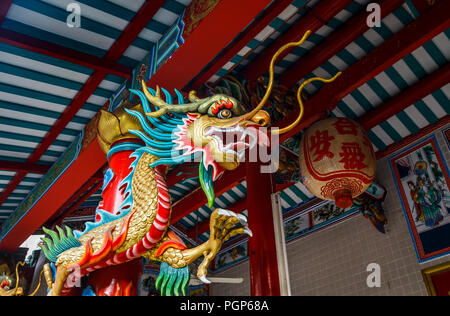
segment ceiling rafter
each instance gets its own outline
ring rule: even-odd
[[[55,123],[50,130],[44,137],[42,141],[27,160],[27,163],[35,164],[55,140],[98,87],[108,73],[102,70],[96,70],[89,78]],[[112,46],[105,56],[105,60],[116,62],[151,20],[158,10],[164,4],[164,0],[146,1],[142,6],[135,16]],[[19,172],[8,185],[0,195],[0,207],[8,197],[25,177],[27,172]]]
[[[282,135],[279,141],[283,141],[291,137],[323,116],[326,112],[334,109],[340,100],[350,93],[412,52],[433,38],[447,29],[450,25],[450,21],[447,13],[450,9],[450,2],[446,1],[440,1],[424,14],[388,39],[365,56],[346,69],[334,82],[327,84],[317,93],[308,100],[308,105],[305,109],[304,118],[296,127],[289,132]],[[280,127],[287,123],[295,120],[297,114],[293,113],[284,119]]]
[[[340,28],[335,31],[291,66],[280,76],[279,81],[280,84],[290,87],[295,85],[299,79],[304,78],[318,67],[326,62],[364,33],[366,31],[370,28],[366,22],[367,16],[367,12],[363,10],[351,18]],[[381,10],[381,18],[383,18],[403,4],[404,0],[384,0],[379,3]]]
[[[58,59],[63,60],[79,65],[99,71],[103,71],[108,73],[114,75],[127,79],[131,78],[132,69],[126,66],[101,58],[55,44],[20,33],[11,30],[1,29],[0,32],[0,42],[16,47]]]
[[[390,145],[384,149],[375,153],[377,160],[381,159],[413,143],[421,138],[426,136],[438,129],[447,125],[450,124],[450,115],[446,115],[440,119],[435,123],[427,126],[423,128],[416,133],[408,136],[402,139],[402,141],[394,143]]]
[[[378,106],[372,111],[368,112],[358,119],[358,123],[367,130],[369,130],[407,108],[411,105],[421,100],[439,89],[450,82],[450,63],[447,64],[416,83],[398,94],[384,103]]]
[[[279,48],[288,43],[299,41],[303,36],[306,31],[310,30],[314,33],[318,30],[353,1],[346,0],[322,0],[310,10],[287,31],[281,35],[251,63],[243,69],[242,74],[249,82],[255,82],[257,78],[264,74],[269,67],[270,61]],[[278,60],[280,60],[286,56],[294,48],[288,49],[281,54]]]
[[[252,24],[246,31],[241,33],[241,34],[235,41],[213,60],[210,62],[209,66],[205,69],[191,81],[185,89],[186,90],[197,90],[215,74],[230,60],[248,43],[256,36],[285,9],[292,3],[292,0],[282,0],[280,1],[275,1],[265,10],[264,14],[255,21]]]

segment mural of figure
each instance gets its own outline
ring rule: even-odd
[[[448,194],[448,190],[446,185],[442,182],[439,182],[437,185],[438,189],[441,194],[443,201],[443,203],[447,213],[450,214],[450,195]]]
[[[410,193],[412,200],[414,203],[414,207],[416,210],[416,216],[415,220],[416,222],[420,221],[424,221],[424,217],[422,205],[419,203],[418,198],[418,189],[415,184],[411,181],[408,181],[408,185],[410,189]]]
[[[440,200],[438,200],[434,187],[433,186],[430,190],[430,186],[427,187],[424,179],[419,177],[417,181],[418,190],[417,195],[418,193],[418,201],[422,206],[424,215],[425,225],[429,227],[437,226],[443,220],[443,216],[440,212],[440,208],[438,204],[439,204]]]

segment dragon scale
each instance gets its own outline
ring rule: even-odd
[[[106,266],[123,263],[139,257],[150,250],[162,240],[167,229],[170,215],[170,196],[166,186],[162,167],[150,167],[149,165],[159,158],[147,153],[143,153],[138,162],[133,175],[132,185],[133,203],[130,213],[126,216],[112,222],[108,225],[103,225],[93,229],[80,237],[79,240],[84,245],[90,242],[93,254],[100,253],[105,242],[104,235],[113,227],[111,234],[113,240],[120,238],[120,234],[124,226],[128,226],[125,239],[118,249],[113,253],[109,254],[105,259],[91,266],[87,266],[83,267],[84,272],[91,272]],[[85,247],[82,246],[70,249],[59,255],[56,265],[64,264],[67,265],[74,262],[80,262],[86,254]],[[128,216],[130,216],[128,224],[127,222]]]

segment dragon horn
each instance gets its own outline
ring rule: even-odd
[[[142,81],[143,92],[148,100],[154,105],[160,109],[154,112],[146,113],[147,116],[154,117],[159,117],[169,112],[178,113],[182,113],[193,112],[197,111],[199,107],[208,100],[203,100],[196,97],[191,91],[190,96],[191,100],[195,100],[195,102],[183,104],[174,105],[166,102],[161,98],[161,91],[158,85],[156,89],[155,97],[150,93],[144,81]]]
[[[199,99],[201,98],[197,97],[196,92],[197,91],[193,90],[189,92],[189,96],[188,97],[191,102],[197,102],[201,100]]]
[[[154,97],[151,93],[150,93],[144,80],[142,80],[142,83],[143,91],[146,97],[151,103],[159,108],[156,112],[146,113],[149,116],[154,117],[158,117],[163,115],[169,112],[171,105],[162,100],[160,93],[160,89],[158,85],[156,88],[156,92]]]

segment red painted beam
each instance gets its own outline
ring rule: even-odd
[[[86,82],[52,127],[35,150],[27,160],[27,163],[35,164],[51,145],[89,98],[108,74],[106,71],[95,71],[92,75]],[[155,13],[157,12],[164,2],[164,0],[157,0],[155,1],[149,1],[144,3],[141,8],[116,41],[112,46],[105,56],[105,59],[113,62],[117,61],[150,21]],[[14,178],[0,196],[0,204],[1,206],[4,202],[26,175],[26,173],[19,173]]]
[[[111,47],[105,56],[105,59],[108,60],[117,61],[134,41],[151,20],[153,17],[162,6],[166,0],[153,0],[151,1],[146,1],[141,7],[132,20],[127,26],[120,36]]]
[[[55,222],[59,225],[64,218],[68,216],[67,209],[73,205],[77,200],[81,198],[85,195],[87,190],[93,185],[97,183],[102,183],[99,177],[104,176],[100,170],[104,168],[101,168],[99,171],[77,190],[55,213],[47,222],[46,226],[52,226]],[[91,195],[94,193],[90,194]]]
[[[334,82],[327,84],[305,104],[305,111],[304,118],[294,129],[280,137],[281,142],[292,136],[313,123],[328,111],[333,110],[341,99],[371,79],[433,38],[450,27],[450,20],[447,13],[450,9],[450,1],[441,1],[416,20],[411,23],[373,50],[368,54],[345,70]],[[297,115],[291,115],[289,121],[294,121]]]
[[[91,196],[101,188],[103,183],[102,181],[96,181],[93,183],[95,183],[93,187],[87,191],[86,191],[92,184],[88,186],[84,186],[85,190],[81,196],[77,196],[78,200],[66,210],[62,209],[63,213],[56,219],[58,225],[60,225],[64,218],[70,216],[73,212],[77,211],[80,206]]]
[[[198,236],[204,233],[209,230],[210,221],[211,220],[207,219],[198,224],[198,226],[192,228],[187,231],[187,236],[190,238],[195,240],[197,236]],[[244,198],[227,208],[227,210],[233,211],[233,212],[237,214],[241,213],[247,209],[247,202],[246,198]]]
[[[400,93],[378,107],[359,118],[358,121],[366,130],[369,130],[407,108],[411,105],[421,100],[450,82],[450,63],[447,64],[410,87]]]
[[[427,126],[423,128],[417,133],[408,136],[403,139],[399,142],[391,144],[383,150],[379,151],[375,153],[377,160],[381,159],[387,156],[392,154],[397,151],[404,148],[414,142],[424,137],[438,129],[450,124],[450,115],[446,115],[437,122],[433,124]]]
[[[285,182],[287,183],[280,184],[276,184],[275,191],[275,192],[279,192],[284,190],[289,187],[295,184],[295,182]]]
[[[170,91],[175,89],[181,90],[214,58],[248,25],[256,18],[256,16],[272,1],[268,0],[249,1],[235,0],[221,0],[214,8],[201,22],[190,35],[186,39],[183,45],[178,48],[171,57],[150,79],[148,83],[149,87],[161,86]]]
[[[23,163],[10,161],[0,160],[0,170],[19,172],[25,172],[30,173],[43,174],[47,173],[50,167],[45,165]]]
[[[253,22],[251,26],[236,39],[233,43],[214,60],[210,64],[208,68],[203,70],[200,74],[195,77],[185,90],[197,90],[215,74],[244,47],[248,43],[257,35],[285,9],[292,3],[292,0],[282,0],[278,1],[274,1],[257,20]]]
[[[290,42],[295,42],[301,39],[306,31],[310,30],[314,33],[352,2],[348,0],[322,0],[310,10],[301,18],[287,31],[281,35],[250,64],[242,72],[243,76],[250,82],[255,82],[257,78],[264,74],[268,69],[272,58],[279,48]],[[293,49],[289,49],[279,56],[279,60],[285,57]]]
[[[436,2],[441,1],[443,0],[433,0],[435,1],[429,0],[411,0],[412,3],[419,13],[422,14],[427,11],[430,7],[436,4]]]
[[[11,5],[12,5],[13,0],[2,0],[2,2],[0,4],[0,28],[9,10]]]
[[[128,79],[131,79],[132,69],[123,65],[81,52],[49,42],[10,30],[2,29],[0,31],[0,42],[3,43],[30,51],[55,58],[63,60],[92,69],[105,72],[114,75]]]
[[[175,223],[179,220],[208,203],[206,196],[201,187],[200,187],[195,190],[185,197],[175,202],[172,207],[171,223]],[[226,172],[214,185],[215,196],[219,196],[228,191],[235,186],[244,180],[245,176],[245,167],[246,166],[242,165],[232,172]]]
[[[368,12],[363,9],[362,11],[350,19],[341,27],[335,31],[322,42],[311,50],[304,56],[292,65],[279,78],[280,84],[290,87],[295,85],[299,80],[305,77],[318,67],[326,62],[369,29],[367,21]],[[404,0],[384,0],[379,2],[381,10],[381,18],[383,18],[403,4],[404,4]]]

